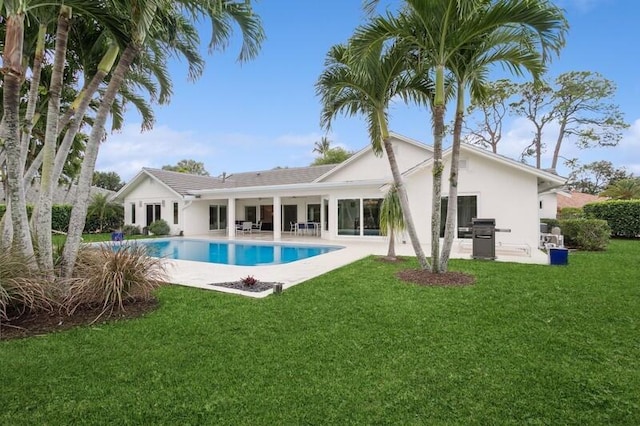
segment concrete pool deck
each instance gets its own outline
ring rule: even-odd
[[[342,249],[285,264],[250,266],[240,266],[170,259],[166,260],[169,282],[175,284],[259,298],[272,294],[272,290],[261,292],[248,292],[210,285],[216,283],[237,281],[250,275],[263,282],[278,282],[283,284],[283,290],[305,281],[346,265],[370,255],[386,255],[389,243],[383,242],[341,241],[329,241],[314,237],[283,237],[280,243],[306,244],[343,247]],[[532,250],[530,254],[507,251],[502,251],[496,247],[497,261],[544,264],[548,263],[547,255],[539,250]],[[471,251],[465,246],[455,244],[450,258],[471,259]],[[236,238],[236,242],[249,243],[253,241],[262,241],[273,242],[270,236],[258,234]],[[400,256],[415,256],[412,245],[408,243],[396,243],[396,254]],[[221,241],[227,239],[208,236],[199,236],[190,238]],[[426,254],[430,252],[430,247],[422,247]]]

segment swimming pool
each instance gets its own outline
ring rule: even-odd
[[[155,257],[162,257],[172,259],[245,266],[284,264],[341,249],[339,246],[314,246],[271,243],[245,242],[215,241],[180,238],[182,239],[163,239],[147,241],[136,240],[134,244],[146,247],[149,255]]]

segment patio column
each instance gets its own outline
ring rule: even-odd
[[[230,239],[234,239],[236,235],[235,219],[236,215],[236,202],[235,198],[228,198],[227,215],[227,222],[228,236]]]
[[[282,224],[282,213],[281,200],[280,196],[273,196],[273,238],[275,242],[281,240]]]

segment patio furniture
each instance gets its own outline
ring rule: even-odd
[[[243,221],[240,230],[243,234],[247,232],[252,233],[253,228],[252,224],[253,226],[252,222],[247,221]]]
[[[252,224],[252,230],[261,231],[262,229],[262,221],[258,221],[256,224]]]

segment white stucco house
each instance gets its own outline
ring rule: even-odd
[[[166,220],[174,234],[188,236],[212,236],[236,238],[236,224],[244,221],[261,222],[263,232],[271,232],[273,240],[278,241],[291,230],[291,223],[314,222],[319,224],[318,239],[329,241],[384,241],[387,237],[379,236],[379,208],[392,177],[386,156],[376,157],[369,145],[341,164],[237,173],[216,177],[198,176],[147,168],[142,170],[113,197],[125,206],[125,223],[145,227],[158,218]],[[563,185],[566,179],[556,175],[464,143],[461,150],[458,196],[458,227],[464,228],[470,225],[472,218],[495,218],[497,227],[511,230],[495,234],[498,246],[537,250],[539,239],[540,195]],[[430,146],[394,133],[392,137],[395,154],[407,188],[411,210],[421,243],[427,247],[430,243],[432,157],[433,151]],[[445,165],[442,196],[447,197],[450,150],[443,153]],[[470,242],[469,231],[459,230],[456,236],[460,246]]]

